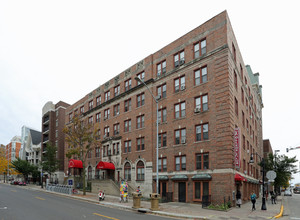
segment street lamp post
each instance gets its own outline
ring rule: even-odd
[[[263,167],[263,180],[262,178],[263,183],[262,202],[261,210],[267,210],[266,205],[265,190],[265,163],[264,158],[260,156],[260,155],[256,153],[256,155],[260,157]],[[250,159],[249,163],[254,163],[253,156],[253,155],[252,153]]]
[[[156,193],[158,193],[159,186],[158,169],[158,100],[153,94],[149,88],[145,83],[145,82],[140,79],[140,78],[136,76],[135,79],[136,80],[141,83],[146,87],[156,103]]]

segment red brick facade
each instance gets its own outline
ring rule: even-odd
[[[102,143],[100,157],[93,152],[86,166],[90,168],[91,178],[108,175],[112,175],[116,181],[125,178],[133,188],[140,185],[146,195],[156,190],[156,103],[146,87],[139,83],[134,78],[144,72],[143,80],[147,85],[154,96],[162,95],[157,104],[160,111],[165,109],[166,115],[162,114],[159,126],[159,133],[162,138],[159,156],[161,160],[160,181],[160,195],[165,196],[170,195],[173,201],[192,202],[202,202],[202,195],[209,195],[214,203],[223,201],[224,197],[232,199],[233,191],[240,187],[244,199],[248,199],[251,190],[258,192],[258,181],[260,174],[258,164],[249,164],[251,153],[262,154],[262,131],[261,116],[262,100],[256,85],[252,84],[245,66],[226,11],[224,11],[190,32],[132,66],[66,109],[66,123],[70,123],[68,115],[72,116],[75,112],[80,113],[80,109],[84,106],[83,116],[87,120],[93,116],[93,123],[99,123]],[[236,127],[240,128],[241,168],[236,170],[234,163],[233,134]],[[105,170],[95,170],[98,161],[112,162],[116,168],[114,172],[107,174]],[[242,183],[235,181],[234,176],[237,172],[249,180]],[[100,122],[96,122],[96,116],[101,113]],[[131,121],[131,130],[127,131],[128,121]],[[119,144],[119,155],[113,148]],[[119,131],[114,134],[114,124],[117,129],[119,123]],[[115,110],[119,104],[119,113],[113,114]],[[130,165],[128,171],[124,168],[126,163]],[[110,96],[109,100],[105,100],[109,90]],[[109,128],[109,136],[103,132]],[[131,152],[127,151],[131,140]],[[115,95],[115,89],[117,92],[120,85],[120,93]],[[109,118],[104,117],[110,109]],[[140,99],[144,93],[144,104]],[[101,105],[97,100],[101,95]],[[140,141],[144,138],[144,146]],[[245,145],[243,145],[243,135],[245,140]],[[65,161],[66,168],[69,161]]]

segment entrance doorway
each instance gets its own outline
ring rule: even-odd
[[[186,202],[186,182],[178,182],[178,201],[181,202]]]

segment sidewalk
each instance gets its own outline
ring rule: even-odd
[[[284,203],[285,198],[282,196],[277,196],[277,204],[271,204],[271,200],[267,200],[266,203],[267,210],[261,210],[262,199],[258,197],[256,204],[256,211],[251,211],[252,206],[252,202],[247,202],[242,204],[241,208],[232,208],[227,211],[219,211],[206,209],[202,208],[202,204],[181,203],[177,202],[163,203],[159,203],[159,207],[160,211],[154,211],[150,210],[151,206],[151,201],[141,201],[141,209],[136,209],[132,208],[133,204],[132,198],[130,198],[128,203],[119,203],[119,197],[115,196],[106,195],[105,200],[99,202],[97,194],[93,193],[87,193],[84,197],[81,192],[78,194],[69,195],[46,191],[44,187],[43,190],[40,186],[32,185],[31,184],[27,186],[15,186],[19,187],[51,193],[58,194],[75,199],[79,199],[99,204],[105,206],[114,207],[122,209],[126,209],[135,210],[140,212],[144,212],[172,217],[190,219],[211,219],[215,220],[222,219],[222,220],[231,219],[237,220],[244,219],[271,219],[280,212],[281,204]]]

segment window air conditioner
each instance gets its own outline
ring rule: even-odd
[[[183,65],[185,62],[185,60],[180,60],[180,65]]]
[[[184,90],[185,89],[185,85],[181,85],[181,90]]]
[[[194,111],[195,113],[199,113],[201,109],[199,108],[195,108]]]
[[[181,140],[181,144],[185,144],[186,143],[186,139],[185,138]]]

